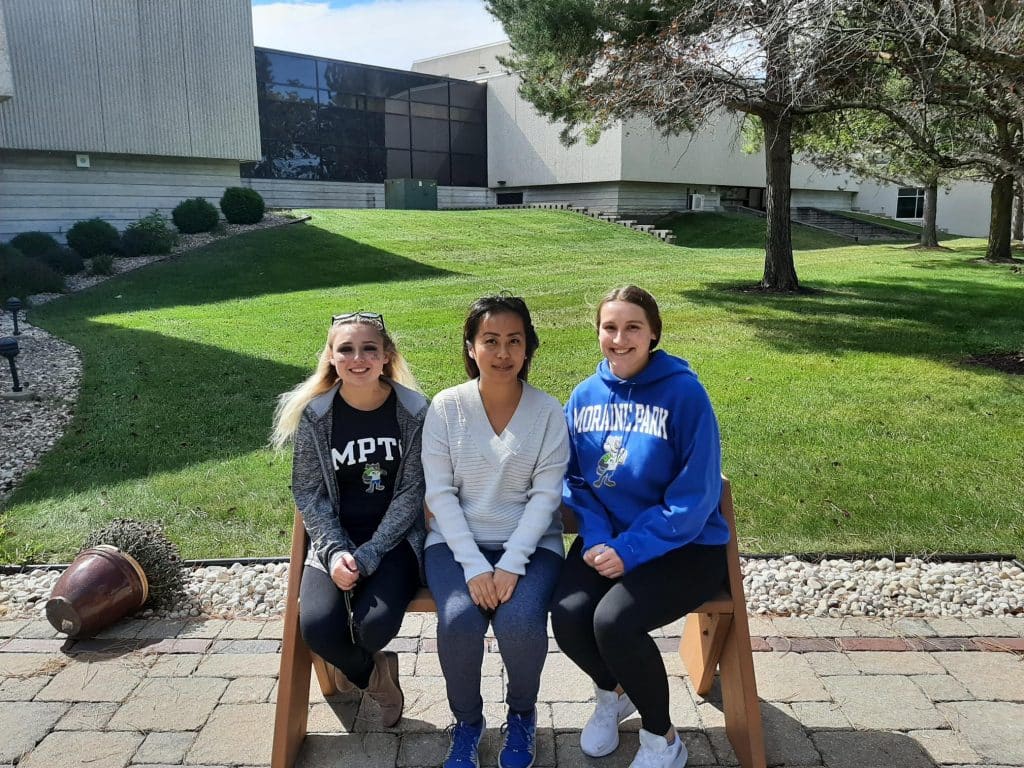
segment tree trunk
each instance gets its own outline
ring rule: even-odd
[[[764,272],[761,286],[767,290],[785,292],[798,290],[799,286],[793,255],[790,217],[792,153],[792,119],[788,116],[774,116],[770,118],[762,116],[765,136],[766,176],[766,205],[767,233]]]
[[[992,261],[1005,261],[1011,259],[1011,216],[1013,204],[1014,178],[1010,173],[999,177],[992,183],[991,200],[991,212],[986,259]]]
[[[933,248],[938,246],[938,242],[936,222],[938,185],[937,180],[930,180],[925,188],[923,219],[920,240],[920,246]]]
[[[1024,177],[1017,178],[1016,189],[1016,195],[1014,205],[1014,215],[1012,229],[1012,239],[1019,241],[1024,240]]]

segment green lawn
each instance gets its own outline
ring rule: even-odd
[[[611,286],[633,280],[653,291],[664,307],[664,347],[691,360],[712,395],[723,429],[725,471],[733,477],[743,549],[750,551],[1024,551],[1024,380],[960,363],[968,353],[1018,349],[1024,342],[1024,275],[973,261],[985,252],[982,240],[950,240],[951,253],[920,253],[897,246],[840,246],[818,232],[796,230],[801,282],[818,292],[783,298],[736,290],[758,282],[763,262],[763,220],[692,214],[679,227],[680,247],[570,213],[533,211],[456,212],[316,211],[312,222],[248,234],[121,277],[37,310],[32,320],[81,348],[86,363],[82,395],[68,433],[11,498],[0,520],[0,561],[67,560],[89,529],[118,514],[163,519],[186,557],[285,554],[290,524],[289,457],[265,449],[275,396],[305,376],[320,350],[331,313],[363,309],[383,312],[428,395],[463,379],[458,336],[465,308],[477,295],[507,289],[528,296],[543,341],[531,381],[563,400],[599,360],[591,317],[596,300]]]

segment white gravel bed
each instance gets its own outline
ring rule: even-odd
[[[759,615],[838,617],[855,616],[893,618],[913,616],[967,618],[1024,615],[1024,571],[1012,562],[930,562],[915,558],[895,561],[886,558],[858,560],[829,560],[811,564],[789,557],[778,559],[745,559],[743,563],[749,612]],[[187,600],[173,610],[159,615],[170,618],[205,616],[214,617],[274,616],[283,613],[286,597],[288,564],[246,565],[237,563],[229,567],[211,566],[192,569],[187,584]],[[40,570],[0,577],[0,616],[39,616],[60,572]],[[142,616],[158,615],[148,610]]]

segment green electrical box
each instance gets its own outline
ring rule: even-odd
[[[437,210],[437,184],[436,180],[411,179],[386,179],[385,184],[385,209]]]

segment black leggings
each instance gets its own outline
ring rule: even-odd
[[[603,690],[613,690],[619,684],[639,710],[645,731],[664,736],[670,729],[669,691],[665,667],[658,647],[648,633],[682,617],[717,593],[725,583],[727,571],[726,547],[689,544],[637,567],[617,580],[604,578],[582,560],[582,539],[578,537],[569,551],[560,581],[553,598],[551,617],[555,638],[560,648]]]
[[[325,572],[308,566],[304,567],[300,590],[300,630],[303,638],[312,651],[343,671],[351,682],[363,689],[367,687],[373,667],[373,653],[385,647],[398,632],[407,607],[420,585],[419,565],[410,545],[404,541],[384,556],[377,570],[370,576],[359,580],[351,594],[356,644],[352,642],[349,626],[349,616],[342,592]]]

